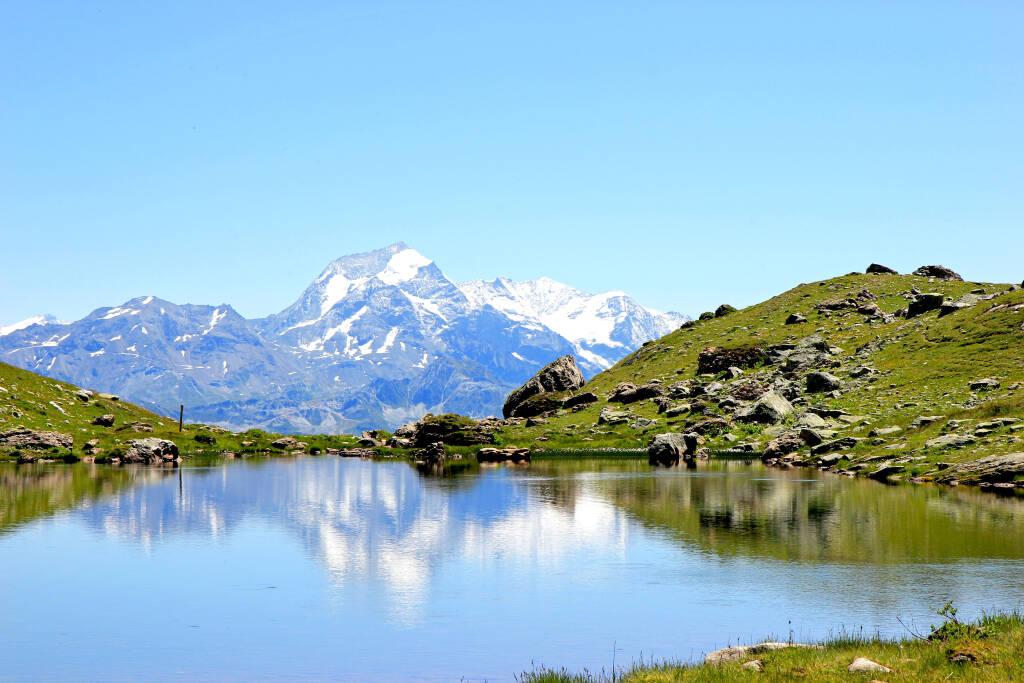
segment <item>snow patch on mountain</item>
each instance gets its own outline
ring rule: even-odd
[[[23,330],[35,325],[66,325],[67,323],[57,320],[54,316],[46,314],[47,315],[38,315],[4,326],[0,326],[0,337],[6,336],[18,331]]]

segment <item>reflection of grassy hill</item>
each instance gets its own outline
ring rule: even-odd
[[[1023,450],[1021,426],[1005,424],[976,434],[978,425],[994,417],[1024,417],[1024,332],[1024,291],[1006,286],[893,275],[850,275],[802,285],[755,306],[695,324],[650,343],[591,380],[583,390],[595,392],[601,399],[577,412],[560,411],[541,425],[508,427],[499,436],[504,444],[531,445],[539,438],[550,446],[644,446],[654,433],[685,430],[713,415],[729,420],[728,434],[762,447],[794,421],[795,415],[810,407],[845,411],[848,416],[830,418],[827,427],[841,436],[867,437],[873,427],[900,427],[900,431],[863,440],[846,454],[854,460],[880,455],[906,459],[906,476],[935,473],[937,461],[952,462]],[[816,334],[822,338],[820,357],[789,373],[778,363],[745,368],[742,376],[698,376],[698,354],[705,348],[773,347],[800,342]],[[739,386],[753,383],[788,390],[798,410],[782,426],[745,425],[733,420],[736,406],[720,406],[721,399],[738,397],[739,409],[746,404]],[[641,385],[656,379],[664,389],[684,380],[704,388],[715,382],[722,384],[715,395],[672,399],[670,407],[691,403],[692,411],[667,418],[650,399],[624,405],[606,402],[609,393],[622,381]],[[985,292],[967,300],[971,305],[941,317],[936,309],[911,318],[890,315],[905,309],[914,289],[955,300],[973,292]],[[837,393],[807,393],[804,379],[812,370],[827,370],[843,383]],[[608,407],[658,422],[651,426],[638,425],[632,417],[625,424],[598,424],[599,413]],[[948,432],[974,440],[970,448],[948,449],[924,446],[927,441]],[[1000,386],[989,391],[971,391],[970,382],[991,376]],[[941,415],[942,419],[917,429],[911,424],[922,415]],[[711,447],[729,447],[728,436],[712,438]],[[803,314],[808,322],[785,325],[792,313]],[[876,316],[868,312],[872,306],[879,307]]]
[[[220,452],[224,450],[239,452],[270,450],[274,436],[260,431],[233,433],[219,428],[193,424],[185,425],[185,431],[179,434],[177,422],[106,394],[83,393],[78,387],[0,363],[0,433],[19,427],[40,431],[62,432],[74,438],[73,454],[81,456],[84,443],[97,438],[102,455],[114,452],[130,439],[156,436],[174,441],[183,453]],[[355,444],[352,437],[302,437],[312,447],[346,447]],[[93,421],[102,415],[114,415],[114,424],[111,428],[94,425]],[[0,448],[0,459],[11,456],[11,451]],[[68,455],[67,450],[54,452],[55,456]]]
[[[1019,558],[1024,556],[1024,506],[1019,501],[995,497],[969,489],[881,487],[866,481],[848,481],[826,477],[810,483],[797,476],[776,475],[763,479],[746,475],[741,463],[729,463],[727,468],[703,471],[700,477],[669,476],[607,479],[595,483],[596,491],[646,525],[719,555],[757,556],[789,561],[859,563],[939,562],[973,558]]]

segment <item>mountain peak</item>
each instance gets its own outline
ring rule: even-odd
[[[6,336],[15,332],[25,329],[34,325],[52,325],[50,324],[62,325],[67,324],[62,321],[57,320],[53,315],[46,314],[32,316],[23,320],[0,327],[0,337]]]

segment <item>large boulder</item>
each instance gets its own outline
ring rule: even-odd
[[[945,299],[944,295],[937,293],[920,293],[909,303],[907,311],[907,317],[912,318],[930,311],[940,309]]]
[[[8,431],[0,433],[0,446],[32,450],[48,450],[58,448],[73,448],[73,436],[64,433],[36,431],[22,427],[18,427]]]
[[[91,423],[93,425],[105,427],[112,427],[115,422],[115,415],[111,414],[103,414],[105,415],[98,416],[93,419]]]
[[[875,263],[871,263],[867,268],[865,272],[868,274],[898,274],[898,271],[886,266]]]
[[[750,406],[737,412],[735,416],[737,420],[744,422],[753,422],[765,424],[777,424],[786,418],[794,409],[791,403],[779,394],[770,390]]]
[[[495,443],[494,432],[497,426],[492,421],[484,420],[477,421],[467,417],[455,414],[432,415],[428,414],[415,424],[412,429],[400,428],[403,438],[408,438],[414,447],[425,448],[436,442],[441,442],[450,446],[463,446],[486,445]]]
[[[140,463],[167,462],[177,460],[179,453],[178,448],[174,442],[154,437],[128,441],[128,449],[122,457],[122,462],[133,463]]]
[[[647,451],[650,464],[670,465],[678,463],[680,459],[687,455],[687,443],[683,434],[675,433],[667,433],[654,436],[649,445]]]
[[[806,380],[806,390],[811,393],[820,393],[838,390],[842,387],[842,382],[838,377],[826,372],[814,372],[807,375]]]
[[[503,414],[506,418],[512,417],[515,408],[528,399],[534,396],[545,393],[568,391],[577,391],[584,385],[585,379],[573,356],[567,355],[557,359],[543,368],[520,388],[510,394],[503,407]]]
[[[660,383],[652,382],[639,386],[627,382],[623,382],[616,386],[608,398],[608,402],[615,402],[627,404],[646,399],[662,396],[665,392]]]
[[[925,277],[932,277],[945,280],[953,280],[962,281],[963,279],[958,273],[947,267],[940,265],[924,265],[913,271],[913,275]]]
[[[729,304],[722,304],[715,310],[714,314],[716,318],[723,317],[737,311],[735,307]]]
[[[594,403],[599,400],[598,396],[592,392],[583,392],[569,396],[562,400],[562,408],[569,409]]]

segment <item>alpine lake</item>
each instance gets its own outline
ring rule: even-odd
[[[952,600],[965,618],[1024,606],[1024,499],[963,488],[880,484],[801,469],[768,469],[756,461],[723,460],[687,467],[654,468],[636,457],[535,457],[530,466],[461,466],[429,474],[409,462],[302,456],[190,463],[174,468],[91,465],[0,465],[0,681],[514,681],[517,673],[542,665],[599,671],[641,660],[699,661],[708,650],[769,637],[809,642],[846,632],[902,636],[940,621],[935,611]]]

